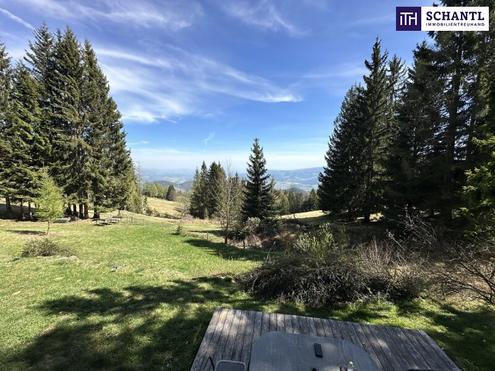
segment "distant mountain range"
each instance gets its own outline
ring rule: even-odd
[[[296,188],[307,191],[317,187],[318,183],[318,176],[322,169],[321,167],[313,167],[315,168],[310,168],[291,170],[268,170],[275,180],[277,188],[281,189]],[[184,190],[190,190],[195,171],[191,169],[176,169],[172,170],[158,169],[141,169],[141,175],[144,181],[149,182],[159,182],[165,185],[173,184],[178,188]],[[239,174],[244,178],[245,174]]]

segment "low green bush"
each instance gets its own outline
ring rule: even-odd
[[[327,224],[314,231],[302,234],[284,254],[277,255],[266,261],[258,268],[242,276],[240,280],[246,290],[254,295],[268,299],[278,299],[284,301],[294,301],[316,306],[350,302],[360,299],[384,297],[394,301],[418,297],[426,285],[418,262],[406,261],[399,252],[393,250],[387,245],[373,244],[351,247],[338,242]]]
[[[69,249],[65,247],[61,246],[53,240],[48,238],[41,238],[32,240],[26,243],[22,251],[21,256],[23,257],[56,256],[71,256],[75,254]]]

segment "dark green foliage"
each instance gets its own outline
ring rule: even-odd
[[[29,66],[18,65],[12,78],[3,46],[0,49],[0,78],[8,82],[0,88],[0,147],[2,166],[0,173],[0,192],[10,201],[30,202],[37,194],[37,175],[40,168],[47,168],[69,201],[68,213],[81,218],[88,218],[89,204],[93,205],[96,219],[102,208],[111,208],[141,210],[143,204],[140,194],[140,189],[127,146],[120,115],[117,106],[110,96],[109,86],[90,43],[86,41],[82,47],[74,34],[68,27],[63,33],[58,31],[54,37],[45,25],[36,30],[25,59]]]
[[[213,162],[208,169],[206,162],[203,162],[200,171],[196,170],[195,176],[193,181],[190,205],[190,213],[191,215],[202,219],[212,217],[218,217],[221,206],[223,189],[226,177],[225,172],[220,163]]]
[[[165,198],[169,201],[176,201],[177,197],[177,192],[174,186],[175,185],[170,185],[168,188]]]
[[[363,117],[363,89],[359,87],[353,87],[348,91],[341,108],[339,115],[335,121],[334,133],[330,139],[329,148],[325,157],[327,163],[319,178],[318,196],[320,208],[325,211],[330,211],[333,215],[340,216],[345,215],[348,219],[362,212],[362,186],[364,175],[364,169],[361,159],[364,146]]]
[[[337,217],[346,216],[350,221],[361,214],[367,222],[371,213],[382,213],[388,220],[401,224],[407,215],[434,218],[443,224],[456,225],[465,221],[461,216],[467,216],[473,230],[490,231],[494,221],[493,204],[493,138],[495,131],[493,84],[495,77],[494,30],[487,32],[447,32],[431,33],[432,45],[423,42],[414,50],[414,62],[405,80],[402,63],[396,56],[387,62],[387,52],[382,52],[378,40],[374,45],[371,59],[365,62],[369,72],[364,78],[364,86],[351,89],[345,98],[330,141],[324,170],[320,177],[318,192],[320,207]],[[487,5],[482,1],[444,1],[445,5]]]
[[[24,257],[37,257],[60,256],[73,256],[74,254],[70,249],[61,246],[56,242],[48,238],[43,238],[39,239],[34,239],[26,243],[22,251],[21,256]]]
[[[35,82],[25,67],[20,64],[14,71],[10,104],[11,108],[6,115],[7,119],[2,129],[2,142],[7,143],[2,146],[3,150],[2,163],[4,167],[2,171],[2,182],[5,194],[9,195],[10,199],[21,202],[21,218],[24,218],[23,201],[31,202],[36,195],[38,184],[38,172],[42,165],[39,160],[43,150],[43,140],[41,135],[40,118],[40,113],[38,105],[38,93]]]
[[[190,214],[195,217],[203,219],[209,217],[208,208],[208,169],[204,161],[201,167],[201,171],[196,170],[195,176],[193,181],[191,197],[190,204]]]
[[[256,138],[253,143],[252,152],[249,158],[247,173],[247,180],[246,184],[243,208],[242,212],[245,219],[252,217],[258,218],[262,220],[271,217],[273,213],[274,203],[272,189],[273,191],[273,185],[267,172],[266,165],[266,161],[264,157],[263,150],[259,143],[259,140]]]
[[[149,182],[144,184],[143,189],[143,194],[147,196],[152,197],[166,199],[167,191],[168,191],[168,187],[159,182]]]
[[[274,193],[275,204],[274,208],[276,213],[279,215],[284,215],[308,211],[317,210],[318,208],[318,197],[316,192],[313,188],[310,192],[306,192],[297,188],[291,188],[286,190],[275,190]]]
[[[442,83],[439,78],[434,63],[434,52],[423,42],[414,52],[414,63],[410,70],[407,84],[401,101],[397,108],[398,126],[391,145],[391,153],[387,165],[388,181],[385,189],[386,193],[386,215],[397,220],[401,220],[406,212],[411,214],[423,209],[431,215],[439,206],[441,181],[440,174],[442,145],[437,135],[442,126],[441,108],[442,96]]]
[[[4,45],[0,43],[0,194],[5,195],[7,203],[7,213],[10,214],[12,210],[10,204],[10,189],[7,181],[8,163],[8,159],[12,151],[11,143],[7,140],[5,135],[8,122],[8,116],[11,108],[10,105],[12,90],[12,82],[10,58],[7,53]]]
[[[207,191],[207,198],[206,202],[209,216],[214,217],[218,216],[221,204],[222,190],[226,177],[225,172],[220,164],[220,163],[213,162],[210,166],[207,177],[206,187]]]

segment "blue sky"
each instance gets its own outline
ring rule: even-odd
[[[0,0],[0,37],[14,58],[21,58],[34,29],[45,21],[52,31],[70,25],[81,40],[89,39],[95,48],[121,112],[133,157],[143,168],[170,169],[195,168],[202,160],[228,162],[234,170],[244,169],[253,137],[259,137],[264,148],[269,169],[295,169],[323,165],[329,135],[344,94],[365,72],[363,62],[370,54],[371,45],[376,37],[380,38],[390,54],[397,54],[410,63],[412,50],[418,42],[426,38],[425,32],[395,32],[395,5],[431,5],[431,1],[413,0],[399,1],[341,0],[247,1],[239,0],[171,1],[155,0],[101,0],[83,1],[61,0]]]

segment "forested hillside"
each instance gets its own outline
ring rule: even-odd
[[[0,44],[0,193],[6,200],[8,213],[12,213],[11,202],[19,203],[21,208],[20,218],[32,217],[32,203],[38,192],[42,171],[46,170],[62,189],[67,201],[67,214],[88,219],[90,207],[94,209],[94,217],[98,218],[102,208],[142,210],[142,203],[118,108],[110,94],[108,82],[99,65],[96,55],[90,42],[80,43],[70,28],[52,34],[46,26],[41,26],[36,32],[23,60],[13,63],[3,44]]]
[[[351,220],[359,216],[369,221],[371,213],[380,212],[390,221],[400,222],[407,213],[431,218],[445,225],[460,225],[484,231],[492,229],[495,201],[495,67],[495,43],[493,27],[491,32],[439,32],[431,34],[431,39],[418,45],[414,51],[414,63],[408,69],[397,56],[390,57],[378,39],[373,46],[371,56],[365,63],[368,72],[361,83],[350,88],[344,100],[331,137],[324,170],[320,176],[319,197],[321,208],[336,216]]]

